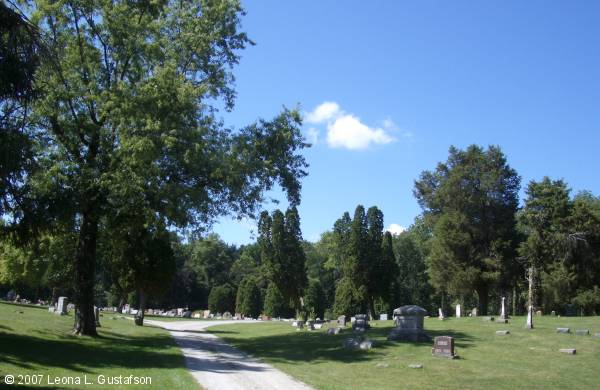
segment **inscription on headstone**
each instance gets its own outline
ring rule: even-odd
[[[434,346],[432,349],[432,355],[440,357],[451,358],[451,359],[456,358],[454,347],[454,338],[449,336],[439,336],[434,338]]]

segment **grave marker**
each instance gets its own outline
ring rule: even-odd
[[[455,353],[454,344],[454,338],[449,336],[439,336],[434,338],[434,346],[432,349],[432,356],[443,357],[453,359],[457,357]]]

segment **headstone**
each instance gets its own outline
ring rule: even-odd
[[[202,318],[201,317],[201,314],[199,313],[194,313],[193,316],[193,318],[198,319]]]
[[[60,315],[64,315],[68,314],[67,310],[68,298],[63,296],[58,298],[58,302],[57,307],[54,313]]]
[[[327,333],[329,335],[336,335],[342,332],[342,328],[338,327],[334,327],[336,328],[328,328]]]
[[[434,346],[432,349],[432,355],[435,356],[449,358],[453,359],[457,357],[455,353],[454,346],[454,338],[449,336],[439,336],[434,338]]]
[[[488,316],[484,316],[483,318],[482,316],[483,321],[489,322],[493,322],[495,320],[494,317]]]
[[[360,347],[360,343],[363,341],[359,338],[349,338],[345,340],[344,340],[343,344],[344,348],[351,349],[357,349]]]
[[[556,312],[555,311],[551,311],[551,315],[554,316],[556,316]]]
[[[6,300],[10,302],[14,301],[15,300],[17,295],[15,291],[14,290],[10,290],[7,294],[6,296]]]
[[[442,308],[438,308],[438,316],[439,320],[445,320],[444,314],[443,313]]]
[[[559,333],[564,333],[562,334],[570,333],[570,328],[564,328],[558,327],[560,328],[556,328],[556,332]]]
[[[572,348],[566,348],[564,349],[559,349],[559,352],[567,354],[572,354],[572,355],[576,354],[576,349]]]
[[[50,313],[54,313],[56,309],[54,306],[55,305],[50,305],[48,309],[48,310]]]
[[[368,350],[372,349],[373,345],[373,341],[369,340],[365,340],[361,342],[360,341],[359,348],[362,350]]]
[[[294,327],[298,327],[298,325],[300,321],[295,320],[295,321],[292,322],[292,326]]]
[[[231,320],[232,318],[232,316],[230,312],[227,311],[223,313],[222,318],[226,320]]]
[[[586,336],[590,334],[589,330],[587,329],[577,329],[576,331],[576,335],[581,335]]]
[[[354,316],[355,320],[352,324],[352,329],[355,331],[360,332],[364,332],[371,327],[369,326],[368,321],[368,316],[365,314],[358,314]]]
[[[271,317],[267,315],[261,315],[261,320],[264,321],[270,321],[271,319]]]
[[[343,315],[338,317],[337,322],[338,325],[344,327],[346,326],[346,319],[345,315]]]
[[[356,319],[355,315],[354,317],[351,317],[350,321],[352,325],[355,321]]]
[[[414,369],[421,369],[423,368],[423,364],[411,364],[407,367]]]
[[[542,316],[543,315],[542,310],[538,310],[537,312],[536,310],[536,315],[538,316]]]
[[[187,310],[182,313],[182,317],[185,318],[191,318],[192,316],[192,311]]]
[[[461,312],[461,305],[459,304],[457,304],[455,309],[456,317],[457,318],[461,318],[462,313]]]
[[[508,323],[508,316],[506,313],[506,303],[505,305],[506,298],[502,296],[501,307],[500,315],[499,319],[496,320],[497,323]]]
[[[528,312],[526,326],[527,329],[532,329],[534,328],[533,321],[533,306],[529,306],[528,308]]]
[[[210,310],[204,310],[203,313],[203,318],[210,318],[211,312]]]
[[[408,305],[395,309],[393,312],[395,326],[386,339],[390,340],[423,341],[427,341],[431,339],[424,331],[423,327],[424,317],[427,313],[427,311],[421,307],[414,305]]]
[[[507,330],[498,330],[497,332],[496,330],[496,335],[507,335],[511,333]]]
[[[388,314],[386,313],[382,314],[380,314],[379,319],[381,321],[387,321],[388,319]]]
[[[99,307],[94,306],[94,311],[95,323],[96,327],[101,327],[100,320],[100,311]]]
[[[477,317],[478,315],[478,310],[477,308],[473,308],[471,314],[472,317]]]
[[[323,327],[323,323],[316,323],[312,326],[314,326],[314,329],[321,329]]]

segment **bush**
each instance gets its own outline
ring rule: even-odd
[[[255,318],[259,316],[261,312],[261,306],[262,306],[260,290],[254,277],[248,276],[242,280],[238,288],[236,300],[236,313],[240,313],[245,316],[249,316]]]
[[[213,287],[210,292],[208,299],[208,307],[211,312],[218,313],[223,313],[226,311],[233,312],[235,299],[234,296],[234,290],[229,284],[226,284],[214,287]]]
[[[573,299],[573,303],[581,307],[584,311],[586,315],[594,315],[600,312],[600,289],[598,286],[594,286],[593,289],[579,291],[578,295]]]

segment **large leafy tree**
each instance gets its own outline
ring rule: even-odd
[[[35,166],[33,155],[29,117],[31,109],[31,103],[36,94],[34,89],[35,73],[43,52],[43,48],[40,37],[36,29],[22,14],[7,6],[4,2],[0,2],[0,181],[0,212],[4,212],[13,208],[20,202],[23,191],[23,179]]]
[[[235,1],[138,2],[116,1],[23,2],[32,21],[43,35],[52,55],[50,59],[41,63],[36,73],[36,86],[42,94],[33,107],[36,128],[37,160],[43,169],[27,177],[27,185],[32,189],[28,198],[38,212],[49,210],[45,205],[53,205],[76,221],[78,240],[74,262],[74,300],[77,306],[74,332],[81,334],[96,335],[93,313],[93,293],[99,229],[102,220],[108,215],[128,214],[131,209],[142,211],[147,225],[175,228],[200,227],[222,214],[253,215],[262,199],[264,191],[279,183],[287,193],[292,205],[300,200],[300,181],[306,164],[297,151],[306,146],[299,131],[300,117],[297,112],[285,110],[271,121],[262,120],[236,131],[227,128],[215,115],[220,104],[232,110],[234,101],[232,66],[238,63],[240,50],[250,43],[245,33],[238,31],[243,8]]]
[[[509,166],[504,155],[499,147],[491,146],[486,150],[476,145],[471,145],[464,151],[451,146],[447,161],[438,165],[434,171],[425,171],[415,183],[414,194],[424,211],[426,220],[434,230],[429,257],[429,269],[433,285],[440,290],[458,295],[463,295],[472,291],[476,291],[481,312],[486,314],[489,293],[492,286],[500,281],[501,272],[509,267],[509,263],[514,260],[515,236],[515,215],[518,205],[518,193],[520,186],[520,179],[515,170]]]

